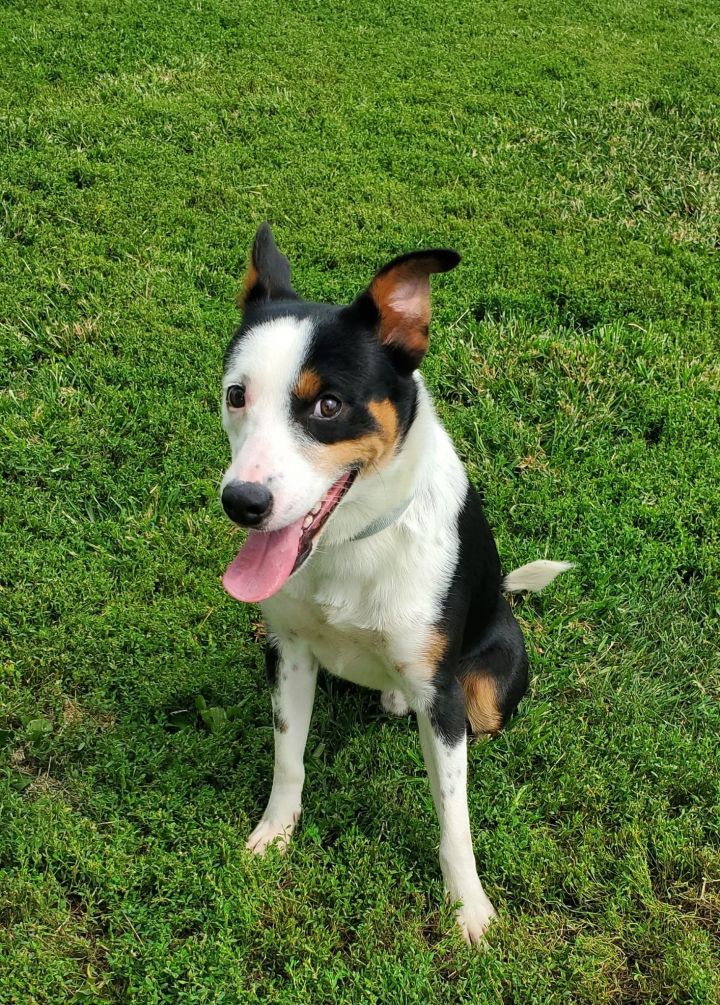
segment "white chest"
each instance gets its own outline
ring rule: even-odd
[[[382,631],[360,627],[342,609],[301,599],[285,597],[282,602],[269,605],[270,609],[265,611],[271,631],[282,639],[297,639],[308,647],[319,664],[335,675],[365,687],[380,690],[389,689],[397,675],[397,667],[389,640]]]
[[[467,476],[444,431],[438,427],[433,434],[432,469],[423,463],[417,477],[411,503],[395,523],[369,538],[335,541],[330,533],[307,562],[276,595],[261,604],[270,629],[284,646],[296,641],[309,647],[316,660],[330,672],[366,687],[383,690],[398,686],[399,677],[406,678],[427,662],[427,651],[442,615],[442,606],[451,581],[459,550],[457,518],[467,487]],[[382,490],[369,479],[352,491],[368,494]],[[343,516],[341,508],[333,519],[341,529]]]

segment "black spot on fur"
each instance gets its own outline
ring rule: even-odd
[[[265,654],[265,671],[267,683],[271,688],[275,688],[277,684],[277,670],[279,658],[277,651],[270,643],[266,643],[264,652]]]
[[[447,633],[458,633],[462,641],[458,655],[468,652],[478,644],[495,613],[501,578],[499,558],[493,536],[484,514],[478,492],[469,484],[458,524],[460,550],[452,583],[444,602],[443,621]]]
[[[284,733],[288,730],[288,723],[278,712],[274,711],[273,714],[273,721],[274,729],[279,732]]]

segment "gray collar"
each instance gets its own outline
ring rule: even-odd
[[[399,519],[407,509],[412,501],[413,497],[411,496],[393,509],[372,521],[365,528],[350,539],[353,542],[362,540],[375,535],[387,528]]]

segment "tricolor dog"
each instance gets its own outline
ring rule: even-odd
[[[400,716],[414,710],[440,828],[440,864],[465,939],[478,944],[495,913],[476,872],[467,802],[467,734],[496,733],[507,722],[527,688],[528,664],[521,631],[502,593],[542,589],[569,565],[538,560],[503,577],[493,537],[476,494],[447,433],[439,422],[418,368],[428,347],[431,275],[453,269],[460,260],[455,250],[437,249],[408,253],[387,264],[349,306],[305,302],[292,290],[288,260],[278,251],[267,224],[256,233],[242,298],[242,322],[226,351],[222,418],[233,456],[222,482],[222,504],[230,520],[249,530],[246,544],[224,574],[224,587],[235,599],[260,603],[268,631],[266,662],[272,691],[275,755],[273,784],[266,810],[247,843],[258,854],[273,841],[286,846],[300,815],[304,773],[303,760],[319,666],[337,676],[381,692],[383,708]]]

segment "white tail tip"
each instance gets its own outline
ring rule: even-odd
[[[574,567],[574,563],[543,560],[538,560],[522,566],[506,575],[502,582],[502,590],[511,593],[523,591],[538,592],[548,585],[561,573]]]

